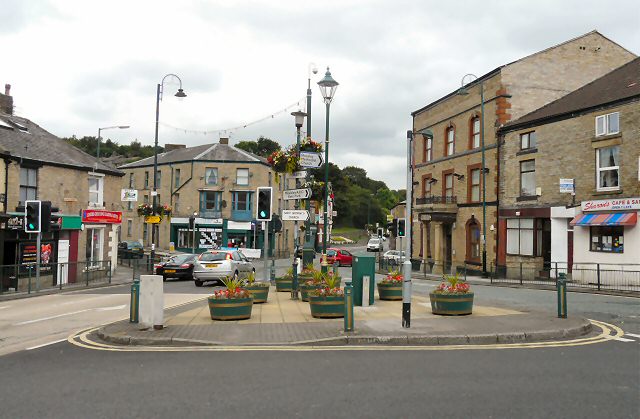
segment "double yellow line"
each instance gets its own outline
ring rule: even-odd
[[[220,351],[342,351],[430,351],[463,350],[510,349],[525,349],[576,346],[606,342],[624,336],[623,330],[614,325],[590,319],[588,320],[601,331],[597,336],[558,341],[504,344],[485,344],[475,345],[471,344],[453,345],[420,346],[416,345],[370,345],[314,346],[290,345],[230,346],[173,346],[169,347],[161,346],[121,346],[108,344],[91,340],[89,335],[96,331],[98,327],[80,331],[68,337],[68,342],[76,346],[88,349],[119,352],[191,352]]]

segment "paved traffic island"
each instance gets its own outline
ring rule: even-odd
[[[432,314],[428,297],[414,296],[412,300],[411,328],[402,328],[402,301],[377,301],[370,307],[354,307],[355,328],[353,332],[344,333],[344,319],[318,319],[311,317],[308,302],[290,300],[290,293],[277,293],[272,286],[267,303],[254,305],[251,318],[247,320],[229,321],[215,321],[211,319],[205,298],[181,306],[165,309],[165,327],[160,330],[140,330],[140,325],[122,321],[110,324],[97,330],[97,336],[106,342],[125,345],[161,346],[210,345],[226,346],[347,345],[474,345],[530,342],[569,339],[589,334],[592,330],[592,324],[586,319],[574,316],[565,319],[557,318],[555,313],[527,312],[503,307],[483,306],[481,300],[474,303],[473,314],[466,316],[440,316]]]

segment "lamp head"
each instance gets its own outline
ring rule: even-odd
[[[326,104],[330,104],[335,94],[335,92],[339,83],[333,79],[328,66],[327,66],[327,70],[323,79],[318,82],[322,95]]]
[[[179,98],[183,98],[187,96],[184,92],[182,88],[179,88],[175,96]]]
[[[301,128],[304,122],[304,119],[307,115],[308,114],[299,110],[298,111],[292,112],[291,115],[295,117],[295,125],[297,128]]]
[[[459,95],[468,95],[469,93],[467,89],[463,87],[459,88],[456,94]]]
[[[124,125],[122,126],[118,126],[119,129],[127,129],[131,127],[128,125]]]

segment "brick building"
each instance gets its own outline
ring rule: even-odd
[[[106,265],[105,261],[112,260],[114,270],[120,212],[120,189],[122,172],[101,163],[94,157],[76,148],[29,120],[13,114],[13,99],[10,94],[10,85],[5,85],[5,95],[0,94],[0,157],[0,206],[3,216],[0,225],[0,265],[21,265],[30,261],[35,244],[35,236],[24,233],[23,219],[24,213],[18,212],[16,207],[24,205],[26,200],[51,201],[62,215],[61,231],[42,233],[43,262],[57,263],[61,254],[70,265],[61,282],[74,282],[77,276],[90,269],[103,269]],[[58,279],[55,272],[47,277],[55,284]]]
[[[481,268],[482,262],[482,212],[481,133],[484,132],[486,195],[487,264],[489,269],[495,264],[498,241],[498,181],[500,174],[498,158],[497,128],[569,93],[635,58],[635,55],[594,30],[584,35],[499,67],[464,86],[468,94],[460,96],[458,89],[412,113],[414,138],[413,145],[414,166],[413,177],[415,203],[412,215],[412,257],[421,259],[436,272],[453,270],[461,266]],[[480,88],[484,91],[484,119],[481,114]],[[422,134],[428,131],[433,132],[433,140]]]
[[[565,96],[510,123],[499,129],[501,174],[500,191],[498,264],[504,271],[517,270],[522,262],[525,267],[525,276],[555,276],[556,267],[561,271],[569,271],[583,264],[598,263],[621,264],[640,263],[640,228],[635,226],[640,205],[640,58],[636,59]]]
[[[270,186],[274,187],[273,211],[280,216],[283,209],[293,208],[293,201],[283,201],[281,196],[286,184],[291,187],[293,179],[288,179],[283,175],[275,175],[265,159],[230,145],[227,138],[221,138],[219,143],[209,144],[186,148],[182,145],[166,145],[165,152],[158,155],[157,202],[161,205],[170,205],[174,211],[170,219],[165,218],[157,227],[156,246],[162,249],[169,249],[171,241],[178,251],[192,251],[194,231],[189,229],[188,218],[196,212],[195,248],[198,252],[214,247],[239,246],[249,248],[262,248],[264,232],[255,224],[255,191],[258,186]],[[152,235],[151,228],[136,212],[138,204],[152,203],[153,177],[153,156],[120,167],[125,173],[122,187],[139,191],[138,202],[125,202],[122,239],[139,240],[146,246],[151,246]],[[283,222],[282,232],[271,232],[269,239],[270,247],[282,252],[293,249],[293,222]]]

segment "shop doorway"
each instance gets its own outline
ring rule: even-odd
[[[449,273],[451,272],[452,262],[452,224],[443,224],[444,244],[444,272]]]

